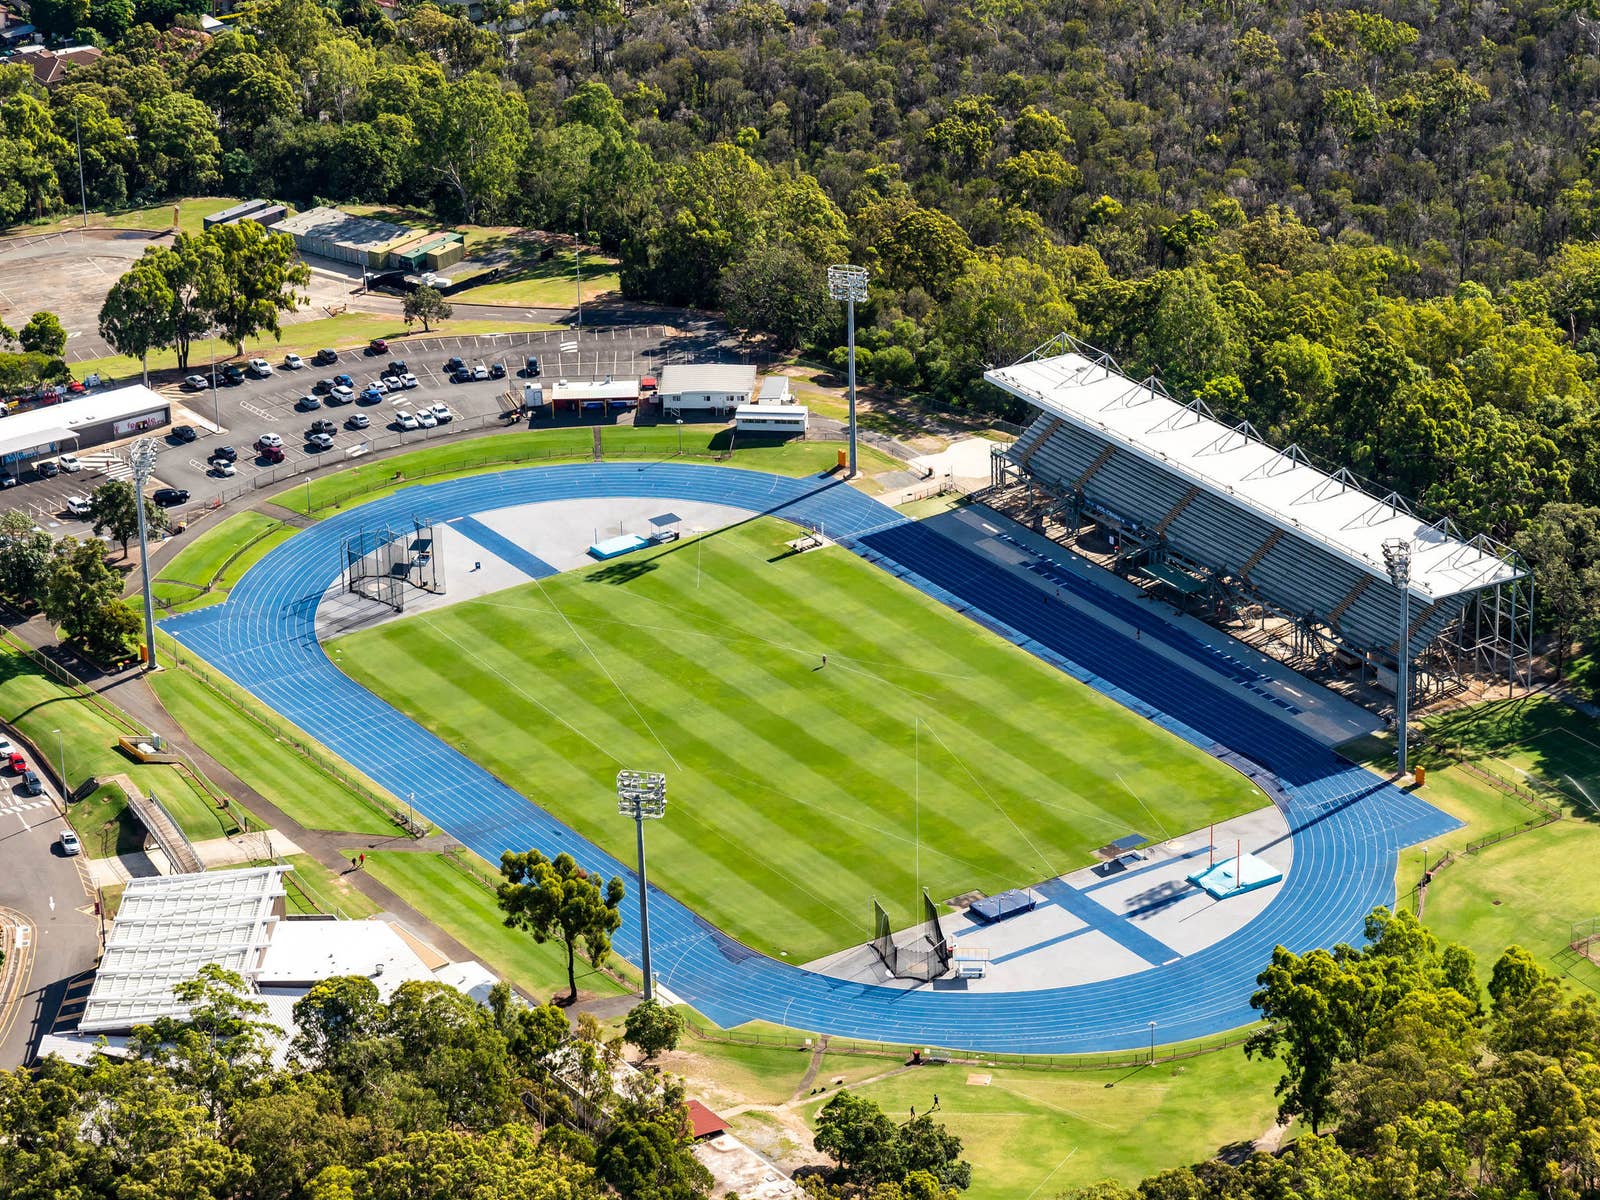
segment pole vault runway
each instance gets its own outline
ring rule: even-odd
[[[630,497],[722,504],[823,529],[827,537],[1208,751],[1231,747],[1276,775],[1293,840],[1293,863],[1280,892],[1257,918],[1204,949],[1131,975],[1075,986],[1015,992],[897,989],[839,980],[764,956],[728,937],[669,895],[651,886],[652,961],[661,984],[723,1027],[758,1019],[833,1035],[933,1047],[996,1052],[1069,1053],[1133,1048],[1149,1043],[1152,1021],[1163,1044],[1211,1035],[1254,1021],[1248,999],[1276,944],[1298,951],[1360,939],[1364,917],[1374,906],[1393,904],[1397,850],[1455,828],[1453,818],[1341,758],[1295,725],[1293,715],[1248,703],[1205,644],[1085,578],[1072,578],[1063,585],[1161,641],[1164,654],[1041,598],[1038,589],[975,552],[833,479],[782,477],[728,468],[674,464],[587,464],[519,469],[406,489],[306,528],[266,556],[233,588],[226,602],[162,622],[179,642],[398,796],[415,791],[417,807],[456,839],[494,864],[505,849],[569,852],[588,868],[636,882],[631,870],[347,677],[333,665],[315,638],[316,607],[340,569],[342,539],[364,527],[409,527],[413,516],[439,522],[516,505],[572,499]],[[640,961],[636,913],[629,903],[614,946],[627,960]]]

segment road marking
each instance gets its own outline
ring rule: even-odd
[[[56,905],[53,895],[48,898],[49,909],[52,913],[55,911]]]
[[[276,421],[279,419],[275,414],[248,401],[241,401],[241,407],[250,412],[267,420]]]
[[[17,928],[17,948],[25,948],[31,945],[31,926],[19,925]]]
[[[575,341],[567,341],[561,343],[559,349],[561,353],[576,352],[579,344]]]

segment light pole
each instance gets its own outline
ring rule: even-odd
[[[645,846],[643,826],[644,819],[658,819],[664,816],[666,805],[666,781],[663,773],[622,770],[617,773],[616,786],[620,814],[634,819],[636,824],[638,863],[638,886],[644,983],[643,996],[645,1001],[653,1000],[653,981],[650,957]]]
[[[682,455],[683,420],[680,415],[676,420],[678,436],[678,456]]]
[[[87,200],[81,141],[81,129],[79,115],[75,108],[73,113],[74,121],[78,171],[80,179],[80,198],[82,206],[82,227],[87,229]]]
[[[1409,588],[1412,550],[1412,542],[1408,539],[1392,538],[1383,540],[1381,547],[1386,567],[1400,595],[1400,629],[1397,644],[1397,681],[1396,700],[1397,762],[1398,772],[1403,776],[1407,770],[1409,699]]]
[[[1155,1033],[1157,1026],[1157,1021],[1151,1020],[1148,1024],[1150,1040],[1149,1059],[1149,1064],[1154,1066],[1155,1060]]]
[[[855,325],[855,303],[867,300],[868,278],[866,268],[852,265],[836,265],[828,267],[828,282],[830,297],[847,304],[849,433],[848,444],[848,477],[853,478],[857,470],[857,423]]]
[[[576,328],[581,332],[582,314],[581,267],[581,255],[578,242],[575,238],[574,249],[575,275],[576,285]]]
[[[156,647],[154,642],[153,605],[145,507],[145,492],[155,463],[156,449],[153,439],[141,437],[129,447],[129,462],[134,474],[135,495],[145,611],[146,660],[147,670],[157,669]]]

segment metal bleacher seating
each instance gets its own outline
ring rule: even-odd
[[[1006,455],[1042,483],[1061,491],[1080,490],[1087,501],[1150,528],[1159,528],[1173,552],[1225,575],[1244,575],[1255,591],[1284,610],[1335,625],[1356,647],[1393,650],[1397,639],[1397,599],[1392,587],[1361,586],[1373,576],[1314,541],[1208,491],[1195,494],[1189,478],[1175,469],[1170,471],[1073,423],[1044,414],[1033,422]],[[1420,653],[1460,615],[1469,598],[1460,595],[1426,607],[1413,604],[1412,653]]]

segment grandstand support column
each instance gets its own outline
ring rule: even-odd
[[[855,478],[857,471],[858,426],[857,419],[855,324],[855,304],[867,300],[868,276],[865,268],[853,265],[833,265],[828,268],[828,282],[830,297],[847,305],[848,362],[848,478]]]
[[[632,818],[636,825],[638,866],[637,876],[640,917],[641,963],[643,974],[643,999],[650,1002],[654,997],[653,976],[650,957],[644,824],[645,819],[658,819],[664,816],[666,804],[666,782],[663,773],[622,770],[617,773],[616,784],[620,814]]]
[[[133,471],[144,606],[146,658],[146,670],[157,669],[157,653],[154,640],[153,603],[145,506],[145,494],[155,462],[156,450],[154,440],[142,437],[129,447],[128,461]]]
[[[1396,719],[1397,745],[1397,769],[1402,776],[1407,772],[1408,728],[1410,695],[1409,596],[1412,544],[1409,539],[1394,538],[1383,540],[1382,550],[1387,570],[1399,593],[1400,601],[1400,621],[1397,648]]]

